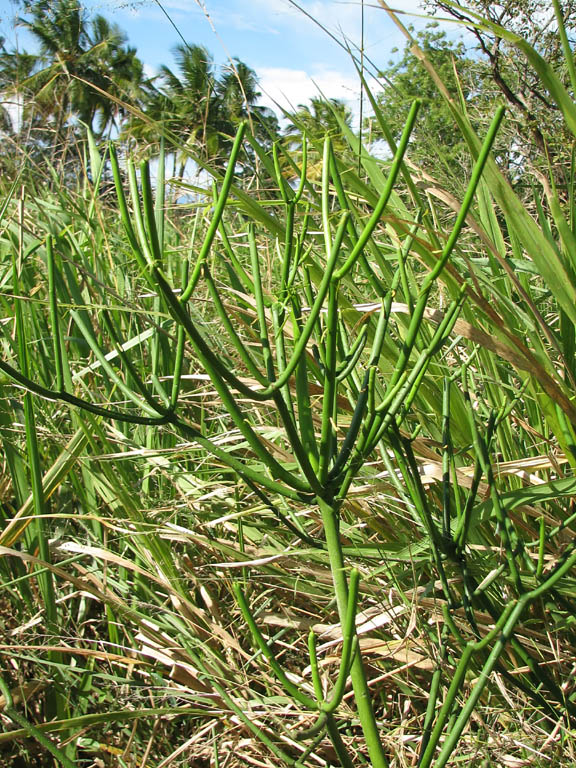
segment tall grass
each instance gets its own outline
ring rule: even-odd
[[[470,760],[573,763],[574,521],[574,330],[573,199],[561,200],[552,182],[535,192],[537,216],[529,214],[490,154],[504,114],[499,108],[486,136],[477,137],[461,104],[436,82],[470,148],[474,167],[461,202],[407,164],[417,102],[389,161],[375,159],[341,126],[361,169],[335,154],[329,139],[311,148],[322,155],[322,178],[313,182],[303,161],[295,185],[284,178],[294,161],[280,144],[270,157],[240,127],[225,174],[214,171],[214,193],[171,209],[162,173],[154,190],[148,165],[119,164],[114,147],[104,149],[87,140],[86,175],[77,189],[5,188],[0,243],[2,386],[0,417],[4,477],[0,546],[4,621],[0,756],[24,755],[29,764],[90,765],[96,758],[121,766],[195,764],[438,766]],[[510,38],[529,58],[571,129],[573,100],[557,76],[522,40]],[[236,176],[247,151],[258,155],[262,173],[277,186],[272,201],[244,191]],[[99,187],[109,167],[116,187],[112,204]]]

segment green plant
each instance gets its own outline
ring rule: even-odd
[[[13,183],[2,208],[2,362],[0,426],[15,505],[0,534],[2,586],[16,608],[21,625],[3,650],[45,671],[41,711],[19,714],[17,681],[2,682],[6,713],[19,728],[1,735],[0,745],[36,738],[63,764],[83,758],[107,737],[126,765],[148,761],[157,730],[166,729],[156,760],[160,766],[181,754],[169,744],[179,722],[197,734],[213,733],[210,759],[219,760],[225,747],[221,726],[233,724],[283,764],[387,765],[405,727],[401,697],[413,708],[414,731],[403,733],[406,761],[437,766],[473,753],[476,735],[464,729],[482,708],[502,712],[499,691],[543,722],[551,750],[558,722],[568,745],[575,704],[565,686],[570,667],[564,650],[573,644],[574,489],[574,285],[571,253],[572,202],[559,199],[552,182],[543,189],[548,201],[528,213],[489,154],[504,113],[498,109],[485,141],[478,140],[464,111],[446,92],[432,65],[416,47],[469,146],[474,167],[462,202],[410,170],[406,161],[419,103],[414,104],[397,147],[389,130],[392,160],[376,160],[364,150],[336,108],[333,115],[362,172],[328,140],[309,139],[323,159],[319,185],[307,174],[307,143],[300,169],[279,143],[270,157],[242,124],[224,175],[213,169],[214,191],[175,216],[168,213],[162,172],[154,193],[148,165],[127,164],[127,187],[114,147],[109,152],[118,203],[108,209],[97,194],[108,156],[88,136],[88,174],[77,192],[29,193],[17,202]],[[243,190],[236,177],[245,144],[279,192],[263,201]],[[550,67],[515,37],[534,64],[571,126],[573,105]],[[417,659],[395,667],[399,647],[409,649]],[[27,643],[38,606],[42,631]],[[9,425],[25,423],[26,449]],[[296,189],[284,179],[287,167],[299,175]],[[27,392],[21,408],[9,380]],[[100,736],[78,738],[89,727]],[[555,635],[551,652],[544,630]]]

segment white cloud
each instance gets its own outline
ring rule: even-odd
[[[304,70],[285,68],[260,68],[258,72],[260,89],[263,93],[262,104],[273,109],[278,105],[287,110],[294,110],[301,104],[305,104],[312,98],[322,95],[328,98],[335,98],[351,102],[358,98],[359,86],[357,79],[343,74],[339,72],[327,70],[310,74]]]
[[[13,97],[9,100],[4,100],[4,95],[0,99],[0,105],[6,112],[10,121],[13,132],[19,132],[22,126],[23,110],[24,106],[22,98],[17,96]]]
[[[143,68],[144,76],[147,78],[154,78],[157,74],[158,76],[158,70],[157,68],[152,66],[145,62],[144,61]]]
[[[312,98],[322,96],[329,99],[334,98],[344,101],[352,110],[353,118],[353,124],[357,127],[360,109],[360,84],[359,79],[339,71],[325,69],[310,73],[300,69],[280,68],[260,68],[257,73],[259,77],[259,87],[263,95],[259,104],[271,108],[280,116],[279,106],[288,111],[295,111],[299,105],[306,105]],[[375,94],[378,90],[378,82],[370,78],[368,85]]]

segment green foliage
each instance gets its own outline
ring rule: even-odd
[[[313,97],[308,105],[300,105],[294,113],[284,113],[290,122],[282,139],[283,146],[287,149],[292,162],[285,162],[285,172],[288,177],[292,176],[294,169],[293,164],[302,165],[303,161],[304,144],[307,144],[307,174],[312,179],[319,180],[322,173],[322,149],[325,137],[329,135],[334,149],[341,160],[348,159],[353,165],[354,157],[349,144],[345,137],[345,130],[351,130],[352,114],[350,108],[343,102],[336,99],[325,99],[321,97]]]
[[[464,3],[439,0],[430,0],[427,4],[429,8],[444,15],[448,14],[466,26],[469,35],[474,41],[484,67],[482,82],[490,82],[509,109],[511,142],[520,156],[516,161],[528,166],[535,164],[543,173],[551,160],[556,166],[556,175],[562,174],[562,160],[566,142],[571,140],[564,121],[537,70],[529,65],[524,52],[497,30],[502,29],[523,39],[531,49],[544,58],[567,86],[569,82],[570,58],[563,49],[556,12],[560,12],[563,27],[573,43],[576,29],[576,3],[572,0],[542,4],[536,0],[509,0],[496,4],[481,0]],[[566,176],[561,181],[568,184]]]
[[[381,84],[377,98],[379,114],[386,128],[374,117],[367,119],[365,129],[371,140],[386,139],[390,135],[397,141],[403,120],[413,99],[422,99],[422,115],[415,132],[409,154],[410,160],[423,170],[434,175],[460,192],[462,188],[460,180],[469,170],[470,161],[466,141],[457,129],[453,115],[445,102],[438,98],[438,92],[433,80],[420,59],[415,53],[411,42],[407,41],[398,62],[390,61],[387,69],[379,73]],[[439,29],[437,23],[432,22],[416,35],[418,46],[453,98],[466,104],[476,128],[487,125],[494,108],[495,89],[490,80],[486,78],[480,62],[470,57],[463,42],[453,42],[444,31]]]
[[[160,139],[164,139],[169,148],[175,148],[180,152],[182,164],[180,173],[182,177],[186,160],[190,155],[199,154],[201,158],[220,166],[229,153],[237,126],[243,119],[250,119],[255,136],[268,138],[268,132],[277,132],[277,122],[270,111],[255,104],[261,93],[257,89],[257,79],[254,71],[238,60],[234,61],[219,74],[215,71],[210,53],[203,46],[179,45],[173,50],[178,67],[177,74],[166,66],[162,67],[154,88],[144,106],[144,110],[134,114],[125,127],[125,136],[138,139],[158,150]]]
[[[168,208],[162,160],[155,190],[147,162],[119,159],[119,147],[104,147],[88,132],[85,172],[75,181],[43,186],[33,175],[3,183],[0,240],[0,461],[0,619],[6,634],[0,705],[0,748],[31,762],[40,750],[64,766],[98,761],[137,766],[196,761],[310,766],[319,764],[444,766],[451,762],[528,760],[536,751],[557,765],[573,765],[576,706],[572,684],[575,610],[574,469],[576,465],[574,199],[559,192],[558,162],[549,162],[548,178],[530,177],[530,190],[509,184],[502,159],[507,118],[499,108],[487,129],[478,131],[472,91],[461,99],[443,68],[452,48],[441,36],[439,58],[404,33],[439,95],[427,107],[452,120],[467,148],[465,190],[427,178],[409,164],[420,146],[416,101],[399,133],[389,135],[392,159],[380,160],[363,149],[337,104],[315,104],[299,122],[302,165],[282,140],[269,152],[241,121],[226,164],[205,162],[214,190],[197,190],[193,203]],[[475,15],[475,23],[523,53],[570,134],[575,135],[574,105],[558,69],[515,34]],[[216,77],[204,51],[190,68],[207,99],[227,101],[231,125],[241,117],[243,102],[224,76]],[[269,186],[263,200],[238,172],[256,159]],[[369,93],[381,131],[395,126]],[[454,142],[447,144],[444,170],[455,166]],[[256,87],[245,70],[246,101]],[[111,173],[115,192],[102,185]]]
[[[259,96],[255,72],[235,58],[220,74],[215,73],[209,52],[200,46],[180,45],[174,51],[178,72],[164,65],[157,78],[146,78],[143,65],[121,29],[99,14],[91,17],[79,0],[39,0],[25,5],[25,14],[18,20],[35,38],[40,48],[39,55],[9,49],[2,43],[0,54],[0,84],[6,96],[21,104],[17,125],[13,126],[8,114],[3,110],[4,128],[13,140],[18,156],[27,153],[33,162],[49,161],[76,176],[83,158],[84,126],[88,126],[99,141],[120,130],[124,140],[138,140],[141,151],[158,153],[161,140],[181,156],[180,177],[189,157],[221,164],[230,151],[237,126],[242,119],[249,119],[253,132],[264,142],[278,133],[277,121],[272,112],[255,104]],[[13,151],[4,153],[3,161],[11,172],[19,167]]]
[[[134,49],[127,46],[127,38],[120,28],[99,15],[88,21],[86,13],[78,0],[60,0],[56,3],[41,0],[32,5],[29,16],[19,21],[40,43],[40,53],[37,59],[36,72],[27,80],[27,87],[33,90],[36,104],[46,116],[54,116],[58,127],[62,130],[70,118],[74,117],[91,127],[98,119],[100,134],[110,127],[121,113],[119,102],[129,98],[130,91],[141,87],[144,79],[143,66]]]

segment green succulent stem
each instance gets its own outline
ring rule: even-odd
[[[339,616],[341,624],[345,627],[349,609],[350,594],[339,529],[339,502],[318,498],[317,502],[321,513],[330,561],[330,566]],[[372,766],[376,768],[388,768],[388,761],[381,742],[378,726],[372,704],[372,699],[361,654],[359,650],[353,657],[350,672],[356,706],[365,738]]]

